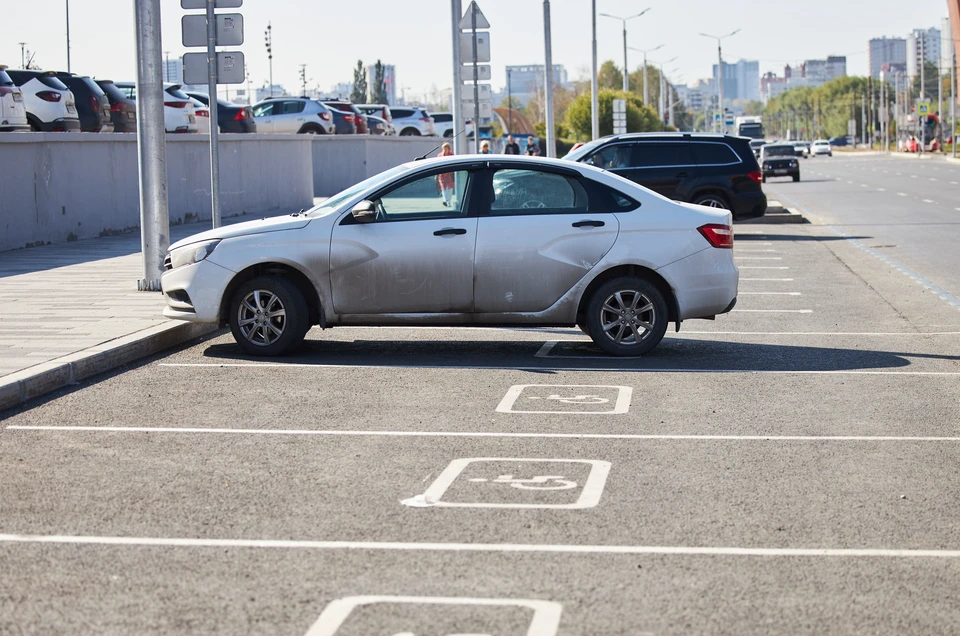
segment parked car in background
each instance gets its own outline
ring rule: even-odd
[[[627,180],[591,166],[538,157],[500,157],[492,166],[470,157],[450,156],[403,164],[353,186],[305,213],[228,225],[183,239],[170,247],[161,281],[166,303],[165,316],[194,322],[229,325],[238,344],[248,355],[273,356],[296,350],[313,324],[329,327],[356,325],[457,325],[580,326],[604,352],[618,356],[641,356],[658,345],[670,324],[689,319],[712,319],[733,309],[737,299],[739,274],[733,255],[734,235],[729,211],[677,204]],[[441,192],[437,185],[441,180],[455,185]]]
[[[832,148],[830,142],[826,140],[815,140],[810,147],[810,156],[812,157],[825,154],[832,157]]]
[[[182,92],[180,84],[165,84],[163,97],[164,101],[164,121],[165,131],[169,133],[195,133],[199,131],[194,105],[189,96]],[[136,85],[132,82],[115,82],[115,86],[130,99],[136,100]]]
[[[345,134],[357,134],[357,118],[355,114],[351,112],[343,111],[334,108],[330,108],[330,112],[333,118],[336,130],[336,134],[340,135]]]
[[[428,113],[434,124],[434,134],[440,137],[446,138],[450,138],[454,136],[454,129],[452,113]],[[467,137],[472,137],[473,128],[471,119],[465,119],[465,133]]]
[[[321,100],[327,107],[345,112],[352,113],[355,121],[357,134],[370,134],[370,132],[366,116],[360,110],[357,106],[348,101],[336,100]]]
[[[400,136],[432,136],[436,135],[434,121],[424,108],[403,108],[391,107],[391,112],[393,119],[393,124]]]
[[[12,79],[6,72],[6,66],[0,64],[0,132],[29,131],[30,127],[27,118],[22,92]]]
[[[365,115],[370,135],[379,135],[383,136],[388,134],[388,122],[382,118],[372,115]]]
[[[382,118],[388,122],[392,122],[392,115],[390,106],[383,104],[359,104],[355,106],[365,115],[373,115]]]
[[[264,133],[332,134],[336,132],[333,114],[330,109],[320,102],[305,97],[272,97],[256,104],[251,108],[257,132]]]
[[[747,138],[707,133],[633,133],[605,137],[585,144],[571,151],[564,159],[586,163],[611,171],[671,199],[701,205],[731,210],[735,219],[746,219],[765,215],[767,201],[761,187],[762,173]]]
[[[198,99],[188,96],[194,107],[197,126],[197,132],[201,134],[210,134],[210,111],[208,106]]]
[[[224,133],[256,133],[257,129],[250,106],[232,103],[217,97],[217,107],[218,131]],[[188,96],[199,101],[205,106],[209,107],[209,96],[205,93],[185,91]]]
[[[136,101],[117,88],[112,80],[96,80],[97,85],[102,89],[106,96],[110,105],[110,114],[114,132],[136,132],[137,122],[137,116]]]
[[[81,132],[113,132],[109,101],[101,87],[89,77],[58,71],[57,76],[73,93],[81,126]]]
[[[850,138],[846,136],[842,136],[840,137],[836,137],[829,140],[831,147],[842,147],[846,146],[851,145]]]
[[[27,117],[30,128],[36,131],[79,131],[81,127],[74,95],[53,71],[21,70],[8,69],[7,74],[21,90]]]
[[[762,181],[766,182],[769,177],[792,177],[794,182],[800,181],[800,169],[794,146],[788,142],[766,144],[761,148],[759,161],[762,173]]]

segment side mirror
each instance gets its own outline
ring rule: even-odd
[[[376,206],[374,202],[368,200],[364,200],[360,202],[352,209],[351,214],[356,221],[360,223],[365,223],[374,221],[376,216]]]

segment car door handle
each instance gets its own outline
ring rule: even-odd
[[[583,227],[601,227],[605,225],[604,221],[592,220],[583,220],[582,221],[574,222],[571,226],[576,228]]]
[[[436,236],[457,235],[462,235],[467,233],[466,229],[456,228],[446,228],[444,229],[438,230],[432,233]]]

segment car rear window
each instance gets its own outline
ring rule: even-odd
[[[695,165],[692,153],[687,142],[649,142],[634,144],[631,161],[633,167],[638,168],[668,166],[684,166]]]
[[[452,114],[446,113],[438,113],[434,114],[429,115],[434,119],[435,122],[439,123],[443,123],[452,122]]]
[[[57,77],[52,75],[41,75],[36,78],[44,85],[57,90],[69,90],[65,84]]]
[[[414,110],[410,109],[401,108],[397,109],[392,109],[392,114],[394,118],[405,118],[413,116]]]
[[[171,87],[166,89],[165,88],[166,93],[172,96],[185,101],[190,101],[190,97],[188,95],[178,88]]]
[[[739,162],[738,157],[728,145],[718,142],[693,142],[692,144],[695,160],[698,165],[725,165]]]

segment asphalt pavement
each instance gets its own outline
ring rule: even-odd
[[[949,634],[960,626],[960,474],[960,312],[941,290],[960,285],[948,255],[931,248],[957,230],[942,203],[921,205],[909,216],[896,192],[859,194],[844,176],[901,165],[905,173],[919,161],[834,157],[804,161],[804,182],[767,184],[770,192],[804,206],[821,224],[793,226],[738,226],[735,253],[742,274],[737,310],[714,321],[688,321],[646,357],[630,359],[604,357],[577,329],[313,328],[299,354],[274,360],[245,358],[229,335],[219,334],[3,413],[0,456],[0,633],[379,635],[820,634]]]

